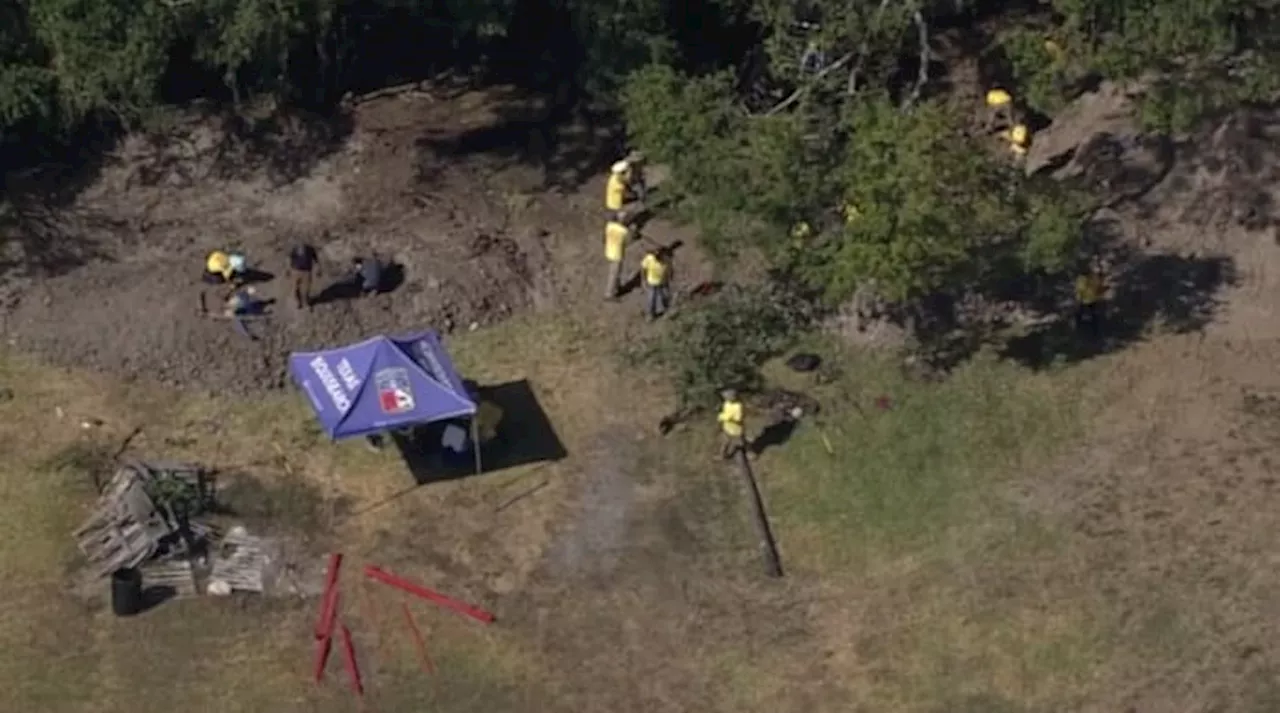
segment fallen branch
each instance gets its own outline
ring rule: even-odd
[[[816,73],[811,81],[803,86],[798,88],[785,98],[764,113],[765,116],[773,115],[787,108],[799,99],[819,80],[828,74],[845,65],[854,57],[854,53],[848,53]]]
[[[549,480],[542,480],[540,483],[512,497],[495,508],[494,513],[501,512],[522,500],[538,492],[549,484]]]
[[[403,578],[388,573],[374,566],[367,566],[364,573],[370,578],[458,612],[475,619],[485,624],[490,624],[495,620],[495,616],[490,612],[451,598]]]
[[[746,449],[738,449],[737,458],[740,470],[749,499],[752,511],[752,519],[757,529],[766,575],[775,578],[783,577],[783,573],[776,544],[758,485],[751,467]]]
[[[122,441],[118,448],[114,453],[111,459],[114,462],[118,462],[121,457],[127,450],[132,443],[143,431],[143,427],[139,426],[133,429]]]
[[[864,37],[857,54],[858,59],[850,72],[846,88],[846,94],[851,96],[856,93],[859,75],[869,49],[870,37],[879,30],[879,26],[884,12],[889,4],[889,0],[882,0],[876,11],[868,31]]]
[[[919,69],[917,79],[912,91],[904,101],[900,109],[906,110],[918,100],[925,85],[929,79],[929,62],[932,54],[929,43],[928,26],[918,5],[912,15],[914,23],[917,29],[920,44]]]

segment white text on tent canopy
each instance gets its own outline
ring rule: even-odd
[[[340,413],[344,413],[350,409],[351,403],[341,384],[330,369],[326,361],[318,355],[308,363],[311,368],[324,387],[335,407]],[[339,364],[339,372],[343,374],[345,380],[349,373],[354,377],[354,371],[349,362],[344,357]],[[359,385],[358,379],[346,379],[349,384],[354,380],[355,386]]]
[[[418,364],[436,381],[451,392],[454,392],[453,386],[445,376],[445,370],[426,340],[418,340],[413,344]]]

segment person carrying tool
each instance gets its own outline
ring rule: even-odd
[[[620,288],[621,269],[626,245],[631,237],[632,231],[623,220],[622,215],[617,215],[606,224],[605,231],[605,257],[608,264],[608,275],[605,294],[606,300],[613,300],[617,299]]]
[[[641,262],[641,270],[646,291],[646,315],[649,320],[654,320],[666,313],[670,305],[670,286],[672,271],[670,262],[671,254],[670,248],[665,246],[647,252]]]
[[[299,242],[293,246],[289,254],[289,261],[293,295],[298,309],[305,307],[309,310],[312,306],[312,285],[313,273],[318,271],[318,254],[313,246],[304,242]]]
[[[1075,283],[1076,305],[1075,325],[1077,330],[1086,331],[1093,337],[1097,337],[1101,334],[1102,310],[1101,303],[1106,291],[1105,279],[1100,264],[1094,260],[1077,278]]]
[[[743,404],[739,401],[736,390],[729,388],[721,392],[723,403],[717,419],[721,427],[722,435],[721,455],[723,459],[731,459],[740,449],[743,453],[748,453],[748,444],[745,436],[744,425],[744,411]]]

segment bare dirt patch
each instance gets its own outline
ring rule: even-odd
[[[422,94],[363,103],[352,111],[349,136],[317,136],[313,123],[280,121],[264,128],[227,127],[209,119],[179,122],[162,136],[128,138],[109,158],[96,181],[63,209],[23,199],[21,181],[9,181],[13,206],[0,222],[5,237],[5,335],[11,344],[54,361],[173,384],[242,389],[281,385],[289,350],[321,347],[385,332],[434,326],[447,331],[492,322],[530,307],[547,290],[548,238],[561,231],[551,217],[539,223],[523,219],[529,204],[492,180],[496,168],[482,156],[463,162],[420,143],[425,133],[437,138],[503,118],[495,110],[510,98],[472,91],[445,102]],[[269,316],[248,324],[257,341],[237,333],[228,321],[197,317],[197,287],[204,255],[212,249],[241,248],[259,268],[276,276],[262,291],[276,301]],[[347,274],[352,256],[374,254],[397,265],[404,283],[370,301],[321,303],[310,315],[294,309],[289,299],[285,256],[290,245],[302,238],[320,248],[324,272],[315,289]],[[304,161],[298,152],[317,154]]]

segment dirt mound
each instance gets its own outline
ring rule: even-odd
[[[1170,208],[1169,217],[1191,225],[1218,230],[1238,226],[1250,231],[1265,230],[1277,224],[1277,202],[1280,198],[1280,115],[1274,111],[1242,110],[1207,128],[1179,146],[1179,162],[1152,200]]]
[[[397,102],[363,104],[342,140],[302,119],[246,126],[205,120],[180,123],[164,136],[126,140],[110,157],[98,180],[69,206],[24,208],[0,215],[0,297],[5,305],[4,330],[9,343],[53,361],[170,383],[242,391],[283,384],[289,352],[352,342],[379,333],[434,327],[444,331],[492,322],[531,306],[549,268],[546,230],[513,227],[511,199],[492,189],[474,165],[444,160],[416,148],[425,122],[459,123],[458,112]],[[276,276],[259,287],[262,296],[276,301],[268,316],[247,323],[254,339],[238,333],[230,321],[197,317],[198,282],[205,253],[218,248],[241,248],[255,266]],[[334,300],[306,313],[292,307],[286,272],[286,250],[300,238],[317,245],[323,265],[315,290],[347,275],[352,256],[373,254],[393,264],[391,292],[362,301]],[[423,162],[438,162],[428,185],[420,179]],[[313,155],[298,155],[308,145]]]

